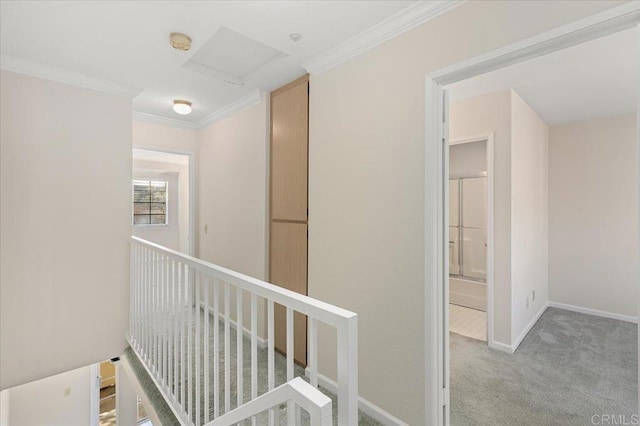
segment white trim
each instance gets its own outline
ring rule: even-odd
[[[489,347],[496,350],[510,354],[513,353],[512,347],[510,345],[499,342],[494,340],[493,342],[489,343]]]
[[[442,226],[447,223],[442,219],[445,209],[446,194],[442,182],[445,170],[443,164],[447,159],[447,154],[442,149],[443,124],[441,120],[444,108],[442,96],[443,86],[455,82],[569,47],[609,34],[636,26],[640,18],[640,2],[633,1],[506,46],[427,74],[425,78],[425,214],[424,220],[425,244],[425,354],[425,424],[447,424],[449,408],[441,409],[439,402],[446,402],[446,398],[439,398],[449,379],[447,339],[448,321],[442,313],[447,310],[447,298],[444,293],[448,288],[448,279],[442,273],[442,259],[446,257],[447,251],[442,238]]]
[[[517,338],[513,342],[511,346],[511,353],[515,352],[524,339],[533,327],[544,313],[549,306],[549,302],[546,302],[532,319],[529,323]]]
[[[261,349],[267,349],[268,340],[257,335],[257,346]],[[243,326],[243,335],[251,340],[251,331]],[[235,330],[237,330],[237,322],[230,318],[229,317],[229,322],[231,327]],[[218,314],[220,320],[224,322],[225,318],[224,313],[220,312]],[[215,314],[213,307],[209,306],[208,310],[211,315]],[[204,302],[200,302],[201,309],[204,309]]]
[[[563,49],[635,26],[640,18],[640,1],[631,1],[624,4],[596,14],[509,45],[444,68],[429,74],[430,78],[442,85],[446,85],[479,75],[536,57]]]
[[[100,376],[100,364],[93,364],[90,366],[91,382],[90,407],[90,417],[89,426],[99,426],[99,417],[100,409],[99,405],[100,395],[100,387],[101,383]],[[2,426],[7,426],[3,424]]]
[[[409,425],[381,408],[360,396],[358,398],[358,409],[375,420],[385,425],[392,426],[398,425],[399,426],[407,426]],[[336,396],[337,386],[336,382],[323,375],[318,372],[318,384]],[[308,367],[305,370],[305,375],[308,379],[310,376],[310,371]]]
[[[18,57],[2,54],[0,57],[0,68],[7,71],[23,74],[47,80],[79,87],[117,96],[133,99],[141,93],[142,89],[120,84],[75,72],[31,61]]]
[[[595,316],[633,323],[638,323],[638,318],[632,316],[587,308],[573,305],[548,301],[548,307],[556,308],[574,312],[576,312]]]
[[[323,73],[334,67],[355,57],[415,27],[425,23],[451,10],[466,2],[459,0],[440,0],[436,1],[418,1],[394,14],[381,22],[340,44],[336,47],[303,64],[304,68],[310,73],[316,75]]]
[[[134,120],[144,122],[172,127],[181,128],[191,130],[200,130],[205,128],[216,122],[221,120],[243,109],[256,104],[262,100],[262,92],[256,89],[247,95],[233,102],[195,122],[166,117],[153,114],[145,113],[134,111],[133,116]]]
[[[191,130],[197,130],[198,128],[197,123],[187,121],[183,120],[165,117],[153,114],[139,112],[137,111],[133,111],[133,118],[135,121],[144,122],[160,125]]]
[[[449,329],[448,319],[442,311],[448,301],[445,289],[448,289],[448,265],[447,273],[443,275],[444,262],[441,258],[449,254],[444,245],[443,232],[445,224],[442,217],[444,212],[445,196],[443,181],[444,176],[445,152],[442,142],[443,134],[443,88],[427,76],[425,80],[426,95],[425,106],[425,190],[424,205],[425,223],[424,228],[425,254],[425,310],[425,425],[438,425],[445,424],[441,407],[440,392],[445,386],[445,381],[449,370],[445,367],[443,358],[446,354],[446,335]]]
[[[262,98],[262,94],[261,91],[256,89],[247,95],[231,103],[207,116],[197,122],[197,129],[202,129],[236,112],[260,102]]]

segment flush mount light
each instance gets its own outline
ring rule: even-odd
[[[184,34],[175,32],[170,34],[170,43],[173,48],[179,50],[186,51],[190,50],[191,46],[191,41],[190,37]]]
[[[177,113],[183,115],[191,114],[192,110],[191,102],[184,100],[174,100],[173,106],[173,110]]]
[[[292,41],[297,42],[302,38],[302,35],[298,33],[293,33],[289,36]]]

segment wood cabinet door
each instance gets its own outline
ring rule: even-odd
[[[307,295],[307,253],[308,181],[308,75],[271,93],[270,198],[270,282],[277,285],[302,294]],[[296,313],[294,317],[294,359],[298,364],[306,366],[307,358],[307,321],[304,315]],[[275,349],[282,353],[286,354],[286,308],[276,304],[274,316],[275,334]]]

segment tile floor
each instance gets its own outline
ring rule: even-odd
[[[487,339],[486,320],[487,322],[486,312],[453,304],[449,305],[450,310],[449,321],[450,331],[459,334],[479,340],[486,341]]]

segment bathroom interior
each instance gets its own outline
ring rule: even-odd
[[[476,140],[462,143],[452,142],[450,146],[449,177],[449,231],[450,331],[487,342],[487,230],[488,226],[487,207],[487,140]]]

